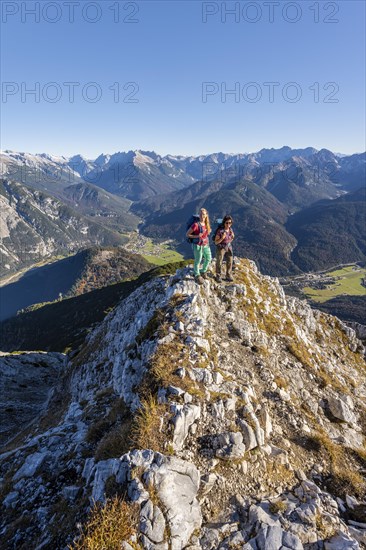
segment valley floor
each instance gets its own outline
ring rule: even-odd
[[[341,296],[344,301],[350,300],[350,308],[352,308],[351,302],[354,297],[362,299],[366,297],[366,266],[358,263],[335,266],[326,271],[306,273],[300,275],[280,278],[280,282],[284,288],[286,293],[305,299],[307,299],[314,303],[315,307],[325,304],[329,301]]]

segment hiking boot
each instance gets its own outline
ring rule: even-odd
[[[220,283],[222,280],[220,275],[216,275],[215,279],[216,281],[216,282]]]
[[[226,281],[231,282],[235,281],[234,280],[232,276],[230,275],[226,277]]]
[[[200,274],[199,276],[195,276],[195,282],[201,285],[202,284],[204,283],[204,280]]]
[[[200,276],[205,280],[209,279],[208,278],[208,276],[207,272],[202,272]]]

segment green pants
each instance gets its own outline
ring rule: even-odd
[[[211,261],[211,250],[209,245],[203,246],[194,244],[192,245],[194,256],[194,276],[200,276],[200,265],[203,258],[203,266],[201,272],[204,273],[206,272]]]
[[[226,252],[226,250],[217,246],[216,247],[216,275],[221,276],[222,264],[225,257],[226,261],[226,276],[228,277],[232,276],[233,253],[232,249],[230,247]]]

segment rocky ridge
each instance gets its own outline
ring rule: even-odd
[[[366,545],[365,452],[366,396],[364,349],[352,330],[334,317],[312,310],[305,301],[285,296],[277,279],[261,275],[252,261],[240,260],[236,265],[233,284],[218,284],[209,278],[201,288],[193,280],[190,268],[146,283],[118,305],[90,335],[84,347],[68,363],[61,386],[55,388],[47,410],[14,444],[9,443],[0,457],[3,503],[0,533],[8,548],[64,549],[78,537],[76,523],[86,521],[86,513],[95,500],[104,503],[116,495],[138,507],[134,532],[118,544],[124,548],[173,549],[324,549],[362,548]]]

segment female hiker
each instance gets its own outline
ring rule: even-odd
[[[186,234],[187,238],[193,238],[192,245],[194,256],[194,275],[197,283],[202,284],[203,280],[207,278],[207,272],[211,259],[211,252],[209,244],[209,235],[211,230],[208,212],[204,208],[200,208],[199,220],[191,225]],[[203,259],[203,266],[200,272],[200,264]]]
[[[221,283],[221,273],[224,256],[226,255],[226,281],[233,281],[232,273],[233,253],[231,244],[235,236],[232,228],[233,220],[231,216],[227,215],[223,219],[221,226],[217,229],[215,237],[216,253],[216,281]]]

